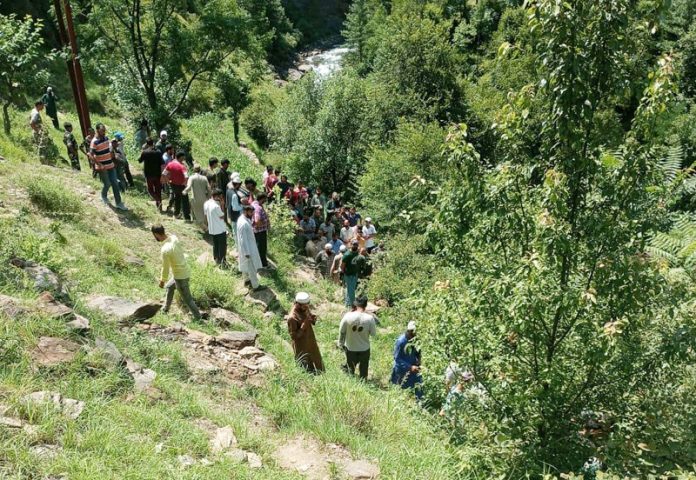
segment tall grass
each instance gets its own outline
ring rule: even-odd
[[[30,199],[35,206],[39,208],[42,214],[52,217],[59,218],[68,221],[78,221],[82,216],[84,212],[84,208],[80,197],[66,188],[64,184],[47,176],[33,176],[28,179],[25,186]]]

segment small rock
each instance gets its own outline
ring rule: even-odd
[[[254,346],[258,335],[257,332],[248,332],[226,331],[228,332],[223,332],[219,335],[215,337],[215,342],[230,349],[236,350],[240,350],[248,346]]]
[[[207,334],[196,330],[191,330],[187,329],[187,341],[194,343],[198,343],[204,345],[208,345],[213,344],[215,340],[213,336]]]
[[[155,450],[154,448],[155,453],[159,454],[160,453],[163,451],[164,444],[163,443],[159,443],[155,445]]]
[[[256,365],[259,371],[274,371],[277,367],[277,363],[271,356],[265,355],[256,361]]]
[[[116,297],[106,296],[92,296],[87,299],[87,307],[93,309],[98,310],[110,316],[115,317],[119,322],[138,321],[142,321],[151,318],[157,314],[161,308],[161,304],[152,302],[142,302],[129,300]]]
[[[186,468],[195,465],[196,462],[194,458],[189,455],[178,455],[177,459],[179,463],[182,468]]]
[[[125,263],[130,266],[139,267],[143,267],[145,266],[145,262],[140,258],[134,255],[130,254],[124,257],[124,263]]]
[[[52,337],[41,337],[37,346],[32,353],[33,360],[41,366],[53,366],[73,360],[77,352],[81,347],[77,344],[68,340]]]
[[[120,364],[123,360],[123,356],[116,346],[111,342],[103,339],[97,338],[95,341],[95,351],[99,352],[109,363],[115,366]]]
[[[275,315],[275,313],[271,311],[268,311],[263,314],[263,318],[268,321],[272,321],[274,319]]]
[[[349,460],[342,463],[345,474],[351,479],[356,480],[370,480],[378,478],[380,471],[378,466],[364,460]]]
[[[368,302],[365,311],[370,314],[375,314],[382,309],[381,308],[381,307],[371,302]]]
[[[193,372],[198,375],[204,375],[204,376],[216,374],[220,372],[221,368],[204,358],[199,355],[187,355],[186,358],[187,365],[189,369]]]
[[[224,451],[237,444],[237,440],[231,427],[227,426],[228,427],[218,428],[213,439],[211,443],[211,451],[214,453],[220,453]]]
[[[243,450],[235,448],[229,450],[225,452],[225,456],[229,457],[235,461],[239,463],[243,463],[243,462],[247,461],[247,452]]]
[[[88,319],[78,314],[74,314],[74,320],[71,321],[65,324],[69,329],[78,332],[85,332],[90,330],[90,324]]]
[[[156,372],[150,369],[146,369],[130,359],[126,359],[126,368],[133,378],[135,383],[135,391],[148,394],[156,392],[152,385],[156,377]]]
[[[289,69],[287,75],[287,79],[292,82],[300,80],[302,78],[303,74],[302,72],[296,69]]]
[[[245,359],[256,358],[264,356],[264,352],[258,348],[253,346],[246,346],[239,351],[239,356]]]
[[[261,468],[263,465],[262,461],[260,456],[255,453],[251,452],[246,452],[246,459],[248,463],[250,468],[255,469]]]
[[[77,419],[85,408],[85,402],[71,399],[62,398],[62,410],[65,415],[72,419]]]
[[[23,422],[19,419],[11,417],[4,416],[0,416],[0,425],[2,425],[9,428],[22,428],[23,424]]]

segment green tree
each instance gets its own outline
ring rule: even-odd
[[[231,56],[254,46],[247,29],[247,16],[234,0],[217,0],[201,3],[193,3],[183,0],[106,0],[90,3],[87,8],[90,27],[85,34],[89,53],[85,56],[92,59],[92,67],[112,81],[114,91],[121,101],[136,116],[153,118],[155,125],[166,126],[183,107],[193,84],[198,81],[212,81],[216,72]]]
[[[345,39],[346,43],[352,50],[347,56],[346,60],[356,66],[360,72],[367,71],[372,62],[374,56],[376,32],[379,25],[386,19],[386,13],[381,3],[377,0],[355,0],[351,5],[350,9],[346,17],[342,34]]]
[[[217,103],[223,108],[229,108],[233,119],[234,137],[236,143],[239,144],[240,117],[242,112],[250,103],[250,84],[231,68],[227,67],[219,71],[216,76],[215,83],[221,93]]]
[[[695,340],[692,334],[675,343],[674,337],[683,322],[694,322],[673,309],[679,297],[673,295],[646,253],[646,240],[665,218],[665,175],[652,132],[657,118],[669,102],[674,88],[669,57],[652,72],[629,132],[618,149],[605,143],[603,115],[624,97],[629,73],[626,63],[634,48],[630,19],[640,15],[630,0],[537,1],[529,7],[539,77],[513,95],[498,127],[501,143],[496,161],[481,158],[467,138],[466,128],[453,129],[449,137],[449,161],[456,174],[443,186],[438,205],[439,214],[430,239],[447,262],[457,267],[457,274],[445,285],[439,285],[430,297],[423,318],[432,319],[422,331],[428,350],[443,363],[454,357],[473,372],[498,420],[497,427],[515,438],[531,457],[563,469],[577,469],[593,451],[583,437],[574,433],[583,430],[587,414],[596,422],[632,411],[636,397],[677,381]],[[529,101],[540,96],[545,103],[537,156],[523,148],[530,122]]]
[[[38,91],[40,85],[45,84],[48,78],[48,74],[44,67],[44,61],[52,58],[53,54],[47,51],[44,46],[44,41],[41,35],[42,23],[34,20],[28,16],[20,20],[15,14],[0,15],[0,102],[2,102],[4,130],[8,135],[11,131],[11,121],[9,110],[13,104],[19,107],[26,107],[26,101],[24,95],[32,91]]]

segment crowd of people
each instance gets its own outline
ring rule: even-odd
[[[147,120],[142,120],[134,135],[134,142],[149,194],[157,210],[194,223],[210,240],[214,262],[220,268],[227,269],[228,236],[232,236],[237,250],[238,266],[247,287],[255,291],[266,288],[259,283],[258,273],[274,268],[268,257],[268,236],[271,226],[266,207],[271,202],[285,203],[296,225],[296,240],[313,259],[322,276],[344,287],[344,299],[347,312],[340,323],[338,345],[346,354],[345,370],[353,375],[358,368],[360,378],[367,379],[370,357],[370,337],[376,334],[377,317],[366,312],[367,299],[363,296],[356,298],[359,281],[371,273],[370,255],[382,248],[376,241],[377,231],[370,217],[363,219],[354,206],[346,205],[337,191],[327,197],[319,187],[309,188],[300,180],[295,185],[279,170],[267,165],[260,183],[250,177],[242,179],[240,173],[230,171],[230,160],[211,157],[206,168],[192,162],[189,154],[170,143],[166,129],[161,131],[156,139],[152,138]],[[105,124],[97,123],[80,145],[74,136],[72,125],[66,122],[64,126],[64,142],[72,169],[80,171],[80,152],[86,156],[93,175],[102,181],[101,200],[111,206],[108,195],[111,190],[117,210],[127,211],[122,195],[135,185],[126,153],[124,133],[116,132],[109,139]],[[155,239],[161,243],[162,268],[159,285],[167,291],[163,312],[169,311],[176,290],[195,319],[204,318],[190,292],[190,271],[179,238],[166,232],[162,225],[154,225],[151,230]],[[298,363],[311,372],[318,373],[325,369],[313,328],[317,318],[311,311],[309,293],[299,292],[287,320],[288,330]],[[397,340],[394,351],[394,365],[391,381],[405,388],[415,388],[420,399],[420,354],[411,341],[415,336],[415,324],[410,322],[404,334]],[[30,123],[35,132],[42,128],[40,115],[45,103],[39,100],[32,111]],[[57,126],[57,117],[51,117]]]

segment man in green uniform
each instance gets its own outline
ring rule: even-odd
[[[78,144],[72,132],[73,130],[72,124],[68,122],[65,122],[64,125],[65,132],[64,133],[63,142],[67,149],[67,153],[70,160],[71,166],[73,170],[79,171],[81,170],[79,160],[78,151]]]
[[[53,124],[56,129],[60,129],[58,120],[57,109],[57,98],[53,92],[52,87],[47,87],[46,93],[43,96],[41,100],[45,106],[46,113],[52,120]]]

